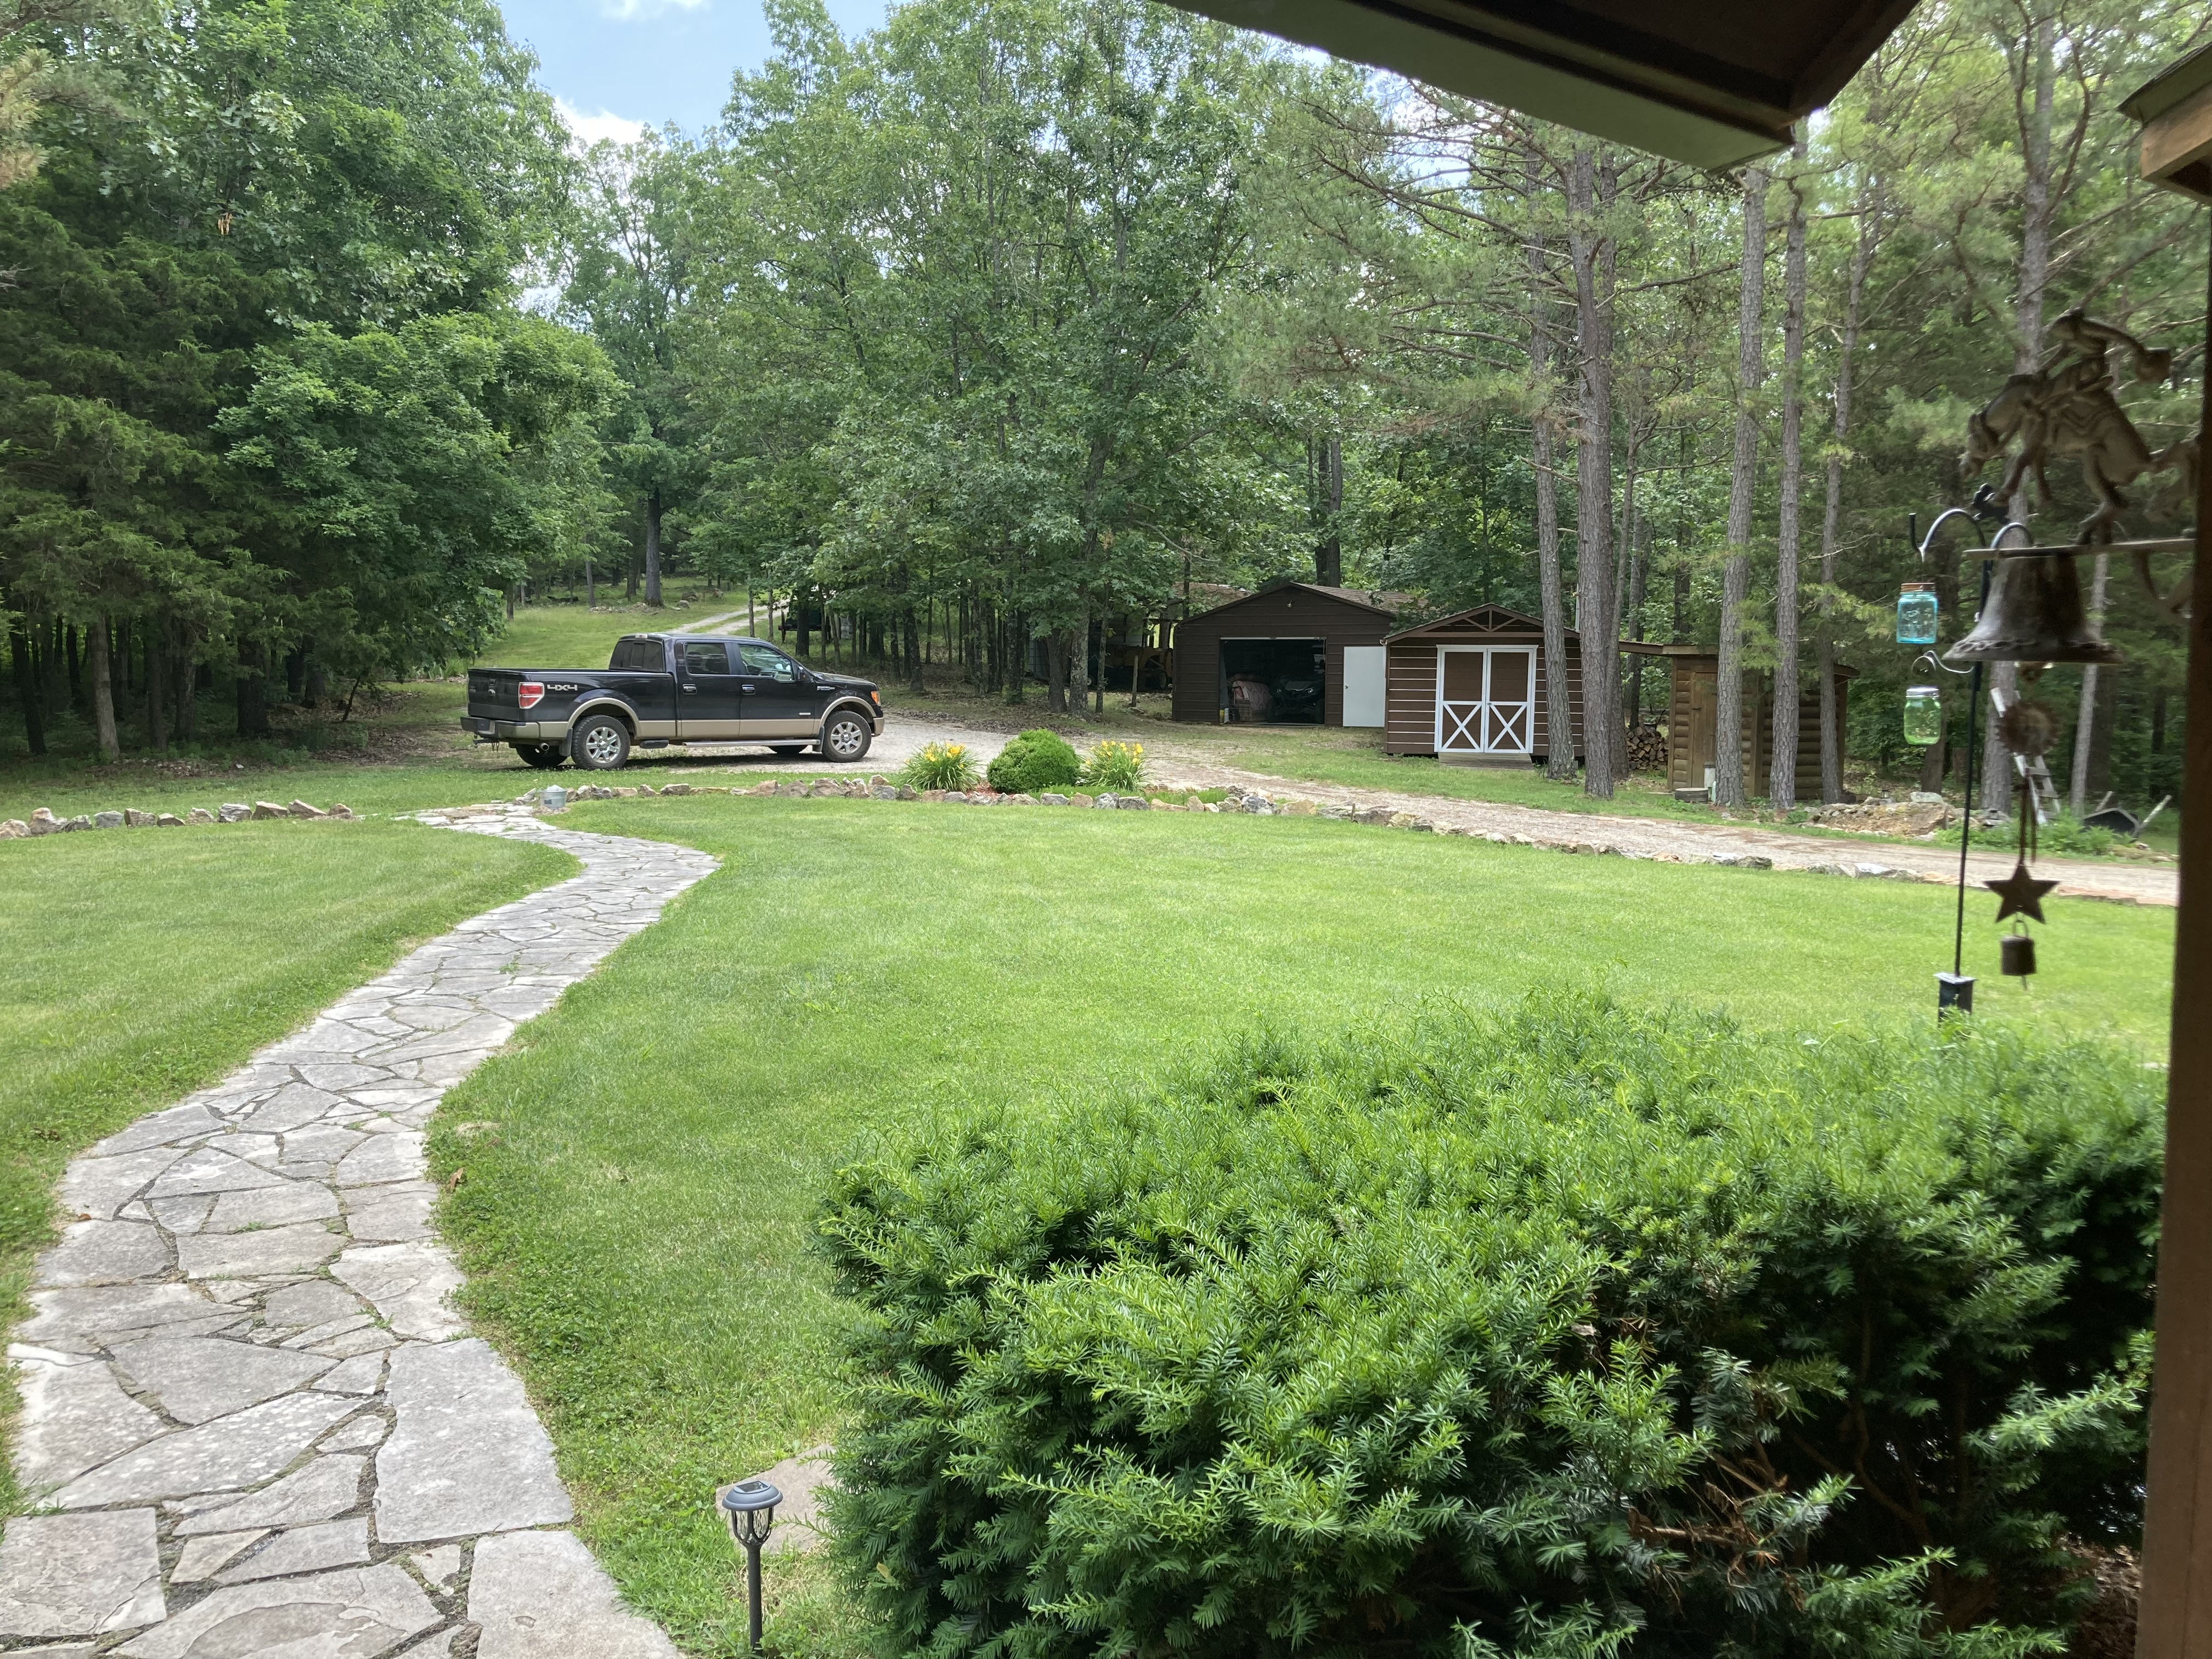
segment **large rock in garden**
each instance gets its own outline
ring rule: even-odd
[[[62,826],[50,809],[42,806],[34,810],[27,827],[31,836],[40,836],[59,832]]]
[[[302,799],[295,798],[289,805],[287,811],[292,817],[304,818],[320,818],[329,816],[325,812]]]
[[[288,808],[282,805],[264,800],[254,802],[251,811],[251,816],[258,819],[277,818],[289,816]]]
[[[93,827],[102,830],[124,827],[125,821],[124,812],[114,811],[104,811],[94,814],[92,820]]]
[[[240,803],[225,803],[219,808],[219,819],[223,823],[234,823],[246,820],[253,815],[252,808],[250,805]]]
[[[127,827],[150,827],[156,823],[156,815],[134,808],[125,808],[124,813],[124,820]]]
[[[1947,802],[1908,800],[1900,802],[1880,801],[1837,804],[1821,807],[1812,815],[1812,821],[1830,827],[1908,836],[1927,836],[1953,822],[1953,810]]]
[[[187,821],[193,824],[206,824],[217,823],[216,817],[205,807],[193,807],[187,816]]]
[[[161,813],[152,820],[157,827],[183,827],[184,820],[172,813]]]
[[[9,819],[0,823],[0,839],[27,838],[32,834],[28,826],[23,820]]]

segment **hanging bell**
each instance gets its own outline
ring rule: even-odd
[[[2000,938],[2000,963],[2002,975],[2025,978],[2037,972],[2033,937],[2024,934],[2006,934]]]
[[[2087,614],[2073,558],[2063,554],[2008,553],[1996,559],[1990,593],[1972,630],[1944,654],[1953,663],[1993,662],[2111,664],[2123,660],[2119,649],[2104,641]]]

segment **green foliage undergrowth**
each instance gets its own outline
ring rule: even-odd
[[[1561,991],[1496,1016],[1450,1012],[1315,1047],[1264,1034],[1153,1095],[932,1122],[837,1176],[823,1227],[842,1291],[866,1310],[854,1341],[862,1403],[840,1446],[836,1548],[881,1621],[884,1650],[943,1656],[1402,1654],[1576,1656],[2009,1656],[2050,1650],[2072,1604],[2061,1539],[2124,1539],[2136,1524],[2160,1158],[2155,1075],[2121,1052],[1970,1027],[1780,1036]]]
[[[993,788],[1005,793],[1027,793],[1032,794],[1073,789],[1081,774],[1081,760],[1074,748],[1049,729],[1039,728],[1022,732],[1005,747],[988,767],[988,780]]]

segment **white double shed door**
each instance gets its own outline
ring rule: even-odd
[[[1436,741],[1437,755],[1529,756],[1533,750],[1536,649],[1532,646],[1442,646],[1437,647]]]

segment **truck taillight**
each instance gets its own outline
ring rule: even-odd
[[[518,701],[521,708],[527,709],[534,707],[544,698],[545,689],[543,684],[535,682],[521,682],[518,688]]]

